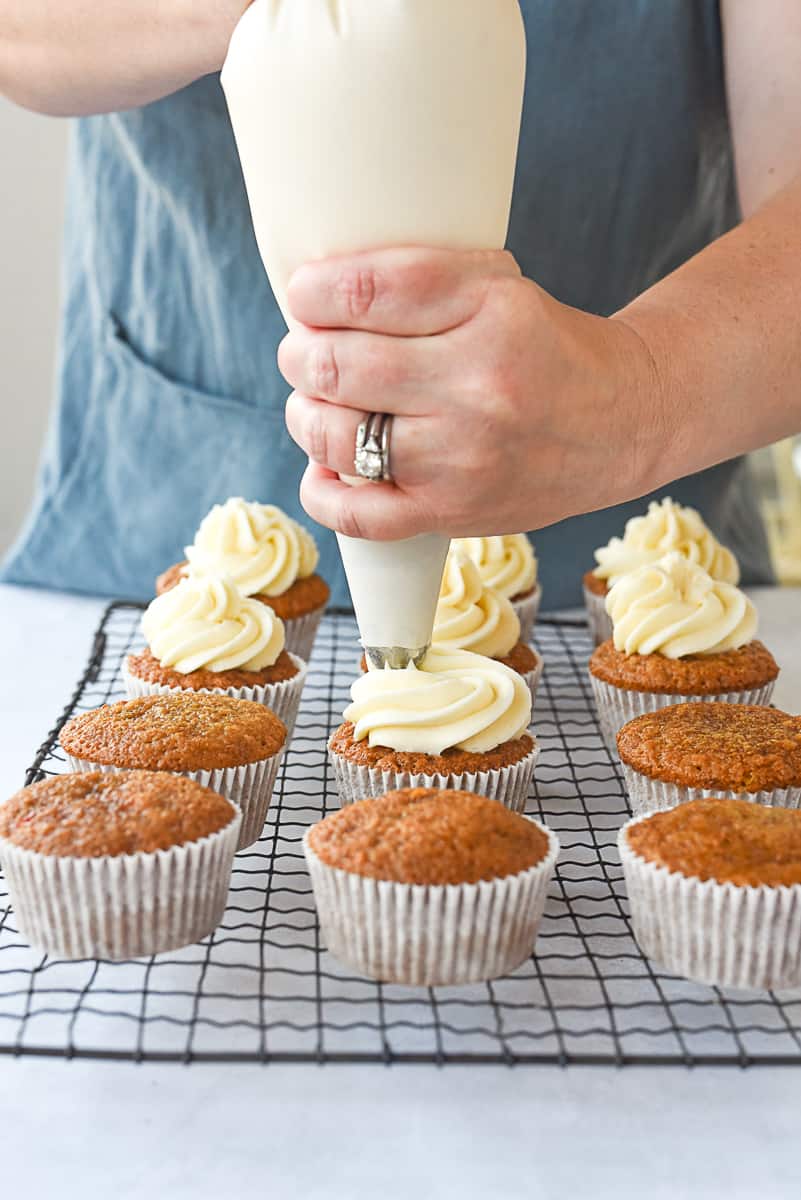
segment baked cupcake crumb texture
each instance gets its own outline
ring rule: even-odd
[[[637,717],[624,726],[617,738],[621,760],[644,776],[680,786],[725,791],[755,792],[801,786],[801,719],[767,707],[710,702],[675,705]]]
[[[81,858],[122,855],[163,850],[199,840],[221,830],[231,822],[236,812],[232,803],[193,780],[163,772],[129,771],[118,774],[95,772],[65,775],[47,779],[21,790],[0,807],[0,836],[20,848],[53,856]]]
[[[659,654],[630,654],[617,650],[611,638],[598,646],[590,659],[590,671],[597,678],[619,689],[667,695],[716,695],[750,690],[764,686],[777,678],[779,669],[772,655],[761,642],[755,640],[738,649],[710,655],[693,655],[678,659],[671,659]]]
[[[124,768],[181,771],[213,770],[244,765],[272,757],[280,750],[286,740],[286,727],[278,717],[261,704],[224,695],[183,691],[169,694],[155,694],[113,704],[73,717],[62,730],[60,743],[68,754],[87,762]]]
[[[628,828],[625,837],[631,850],[653,864],[703,882],[709,880],[741,886],[789,886],[801,883],[801,810],[765,807],[740,800],[704,799],[688,802],[670,810],[653,814]]]
[[[540,827],[485,797],[460,791],[414,788],[391,792],[381,798],[361,801],[326,817],[312,828],[307,838],[311,848],[325,864],[369,878],[406,884],[435,885],[472,883],[508,877],[535,866],[547,856],[550,841]]]
[[[476,773],[502,769],[522,761],[534,750],[534,740],[528,735],[507,741],[491,751],[471,752],[449,747],[440,755],[398,751],[382,746],[371,746],[367,739],[356,741],[354,737],[354,724],[345,721],[332,735],[329,745],[331,750],[353,763],[375,769],[426,775]]]

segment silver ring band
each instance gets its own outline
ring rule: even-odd
[[[391,481],[390,464],[390,440],[393,419],[391,415],[371,413],[360,424],[357,431],[354,465],[356,475],[373,482],[384,481]]]

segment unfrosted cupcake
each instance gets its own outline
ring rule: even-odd
[[[282,719],[291,732],[294,725],[307,668],[302,659],[284,650],[284,626],[273,610],[255,599],[243,597],[234,583],[221,577],[189,575],[150,604],[141,621],[148,648],[142,653],[128,656],[123,672],[129,697],[176,691],[217,692],[262,703]]]
[[[605,605],[606,597],[611,587],[626,574],[657,561],[669,552],[676,551],[693,563],[703,568],[713,579],[737,586],[740,578],[739,566],[733,554],[717,541],[696,510],[676,504],[668,497],[660,502],[652,501],[645,515],[632,518],[626,524],[624,536],[612,538],[608,544],[594,552],[598,565],[584,576],[584,591],[589,623],[596,645],[612,637],[612,624]]]
[[[157,594],[161,594],[176,584],[191,569],[196,574],[209,574],[230,578],[245,596],[252,596],[272,609],[286,626],[286,648],[306,661],[310,658],[316,632],[330,594],[327,584],[315,573],[319,554],[312,536],[306,529],[275,506],[231,498],[223,504],[215,506],[202,521],[191,546],[185,547],[187,561],[173,565],[158,578],[156,585]]]
[[[699,799],[628,822],[619,833],[618,844],[629,898],[635,938],[645,954],[670,972],[716,986],[769,989],[799,986],[801,974],[801,812],[793,809],[771,808],[734,799]]]
[[[542,825],[504,809],[496,801],[465,792],[420,788],[394,792],[338,811],[315,825],[304,836],[304,850],[327,949],[356,971],[375,979],[416,986],[454,985],[495,978],[514,969],[532,953],[559,850],[557,838]]]
[[[542,590],[538,582],[538,565],[532,544],[525,533],[498,536],[454,539],[451,550],[463,551],[477,565],[483,583],[510,600],[519,618],[521,627],[520,639],[525,643],[530,642],[541,600]]]
[[[676,551],[627,575],[616,583],[607,597],[607,609],[613,621],[614,637],[597,647],[590,660],[590,675],[603,733],[610,748],[615,749],[617,731],[635,716],[684,700],[760,704],[769,703],[779,670],[771,654],[755,637],[758,621],[753,603],[736,586],[712,579],[706,572]]]
[[[671,808],[688,800],[712,796],[743,799],[770,806],[798,808],[801,804],[801,719],[765,706],[712,703],[685,703],[644,714],[625,725],[617,735],[618,749],[633,811],[638,814]]]
[[[96,772],[54,777],[25,788],[0,807],[0,857],[20,933],[34,946],[56,957],[69,959],[104,958],[118,960],[151,955],[193,944],[212,931],[223,916],[242,815],[231,802],[193,781],[161,772],[132,771],[113,775]]]
[[[522,677],[499,662],[467,652],[447,653],[433,647],[420,668],[370,670],[352,685],[352,703],[344,713],[345,721],[330,738],[329,750],[341,802],[345,804],[405,787],[423,786],[464,790],[488,796],[519,812],[524,809],[537,755],[537,744],[527,731],[531,715],[531,695]]]
[[[63,728],[59,739],[73,771],[163,770],[185,775],[233,801],[243,812],[239,849],[252,844],[261,835],[286,739],[286,729],[282,721],[261,704],[218,694],[183,691],[145,696],[105,706],[73,717]]]

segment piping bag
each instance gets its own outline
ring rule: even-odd
[[[243,170],[258,247],[279,306],[291,327],[285,292],[293,270],[308,261],[377,248],[410,245],[469,250],[503,248],[507,235],[519,135],[525,75],[525,34],[518,0],[254,0],[236,26],[221,77]],[[402,667],[421,660],[429,646],[449,538],[437,532],[395,542],[364,541],[337,535],[363,645],[372,666]],[[382,411],[380,394],[375,396],[374,411]]]

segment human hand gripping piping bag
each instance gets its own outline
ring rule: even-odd
[[[525,75],[525,34],[518,0],[254,0],[235,29],[221,77],[241,160],[258,246],[276,298],[289,325],[286,291],[292,272],[304,263],[331,256],[402,245],[465,250],[503,248],[507,235],[519,135]],[[337,536],[363,642],[370,665],[399,667],[420,661],[429,645],[449,537],[436,532],[397,542],[372,542]]]

